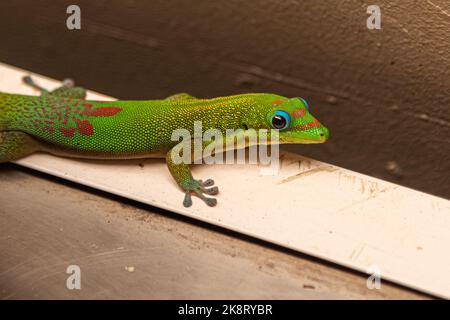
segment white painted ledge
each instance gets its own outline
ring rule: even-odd
[[[194,198],[193,208],[182,207],[183,194],[175,184],[162,160],[128,161],[83,161],[59,158],[43,154],[36,154],[16,162],[21,165],[96,188],[230,229],[364,272],[373,267],[379,268],[382,278],[442,297],[450,298],[450,201],[327,164],[291,154],[283,154],[280,174],[276,176],[262,176],[257,165],[206,165],[193,167],[193,174],[199,178],[214,178],[220,189],[217,208],[209,208],[201,200]],[[0,63],[0,91],[28,94],[37,94],[33,90],[22,84],[21,77],[28,72]],[[52,89],[60,83],[38,75],[34,75],[40,84]],[[88,99],[112,99],[90,91]]]

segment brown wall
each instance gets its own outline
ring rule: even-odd
[[[245,1],[152,0],[148,1],[1,1],[0,5],[0,60],[56,78],[72,77],[83,86],[122,98],[161,98],[180,91],[187,91],[201,98],[243,92],[273,92],[288,96],[303,96],[309,100],[313,113],[330,128],[332,139],[324,145],[290,147],[302,154],[438,195],[450,198],[450,0],[373,1],[335,0],[281,1],[277,0]],[[67,4],[79,4],[82,11],[82,30],[68,31],[65,25]],[[382,30],[366,29],[366,9],[369,4],[378,4],[382,11]]]

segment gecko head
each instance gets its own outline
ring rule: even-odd
[[[257,104],[259,118],[259,123],[264,123],[264,126],[259,126],[268,129],[273,129],[278,135],[279,143],[297,143],[301,144],[324,143],[329,137],[329,130],[324,126],[315,118],[310,114],[308,103],[302,98],[286,98],[281,96],[271,95],[262,95]]]

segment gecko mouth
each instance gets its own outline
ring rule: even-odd
[[[280,142],[282,143],[289,144],[318,144],[326,142],[326,139],[319,139],[321,140],[313,139],[309,139],[291,138],[283,139],[285,138],[280,138]]]
[[[329,136],[327,132],[321,132],[318,134],[310,137],[306,136],[300,137],[302,136],[288,135],[286,134],[280,135],[279,139],[281,143],[291,143],[312,144],[316,144],[323,143],[327,141]]]
[[[322,143],[326,142],[329,138],[329,130],[322,125],[317,125],[306,130],[304,131],[292,131],[287,133],[280,136],[280,140],[281,139],[285,138],[287,141],[295,143],[302,143],[309,144],[318,143]]]

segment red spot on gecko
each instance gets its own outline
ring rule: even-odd
[[[88,136],[92,135],[94,132],[94,130],[92,124],[87,120],[83,120],[75,119],[75,120],[79,133],[83,135]]]
[[[311,127],[321,127],[321,126],[320,122],[316,119],[315,120],[309,123],[310,125],[311,123]]]
[[[283,102],[283,100],[281,99],[277,99],[272,101],[272,105],[277,105]]]
[[[68,120],[69,116],[69,112],[67,109],[66,111],[63,123],[65,125],[67,125]]]
[[[121,111],[122,111],[122,108],[114,106],[111,106],[107,107],[99,107],[95,109],[89,109],[84,111],[83,114],[83,115],[92,116],[112,116],[116,114]]]
[[[317,119],[314,120],[306,124],[302,125],[298,125],[292,128],[295,130],[306,130],[315,127],[321,127],[321,125]]]
[[[75,128],[61,128],[59,129],[62,134],[67,137],[73,137],[75,132]]]
[[[305,113],[306,112],[305,109],[297,109],[293,111],[293,116],[296,118],[302,117]]]
[[[60,109],[56,110],[54,114],[46,114],[42,115],[42,121],[39,119],[29,119],[31,127],[41,128],[41,130],[51,133],[58,131],[64,136],[69,138],[74,137],[77,132],[83,136],[90,136],[94,134],[94,128],[92,124],[89,120],[82,118],[86,117],[95,116],[106,117],[115,115],[123,110],[121,107],[108,105],[99,107],[97,107],[93,104],[82,100],[74,101],[69,105],[62,105]],[[111,104],[110,100],[103,103]],[[65,98],[64,102],[69,102],[69,100]],[[28,116],[26,113],[24,117]]]

